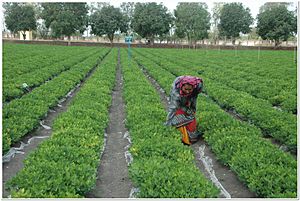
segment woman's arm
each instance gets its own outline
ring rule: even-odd
[[[195,89],[195,95],[193,99],[192,97],[191,104],[191,108],[193,112],[196,112],[197,98],[199,93],[201,93],[203,88],[203,82],[202,82],[200,83],[199,83]]]
[[[170,96],[170,100],[168,106],[168,112],[166,125],[171,125],[170,122],[175,115],[176,112],[179,107],[180,96],[178,91],[174,88],[171,91]]]

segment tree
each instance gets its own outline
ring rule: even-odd
[[[126,19],[127,23],[128,21],[128,25],[127,25],[129,30],[128,30],[131,34],[132,30],[131,23],[133,18],[134,10],[135,3],[133,2],[123,2],[120,7],[121,11]]]
[[[114,35],[116,31],[125,32],[127,31],[127,23],[126,19],[121,12],[119,8],[114,8],[113,6],[107,5],[108,6],[104,6],[99,10],[98,10],[91,15],[90,20],[92,31],[91,33],[96,35],[99,36],[106,34],[109,39],[111,43],[113,43]]]
[[[67,36],[69,41],[72,34],[76,33],[78,30],[81,34],[85,31],[88,24],[88,17],[87,19],[88,8],[86,3],[70,3],[61,2],[57,3],[41,3],[42,9],[41,17],[45,20],[45,26],[51,29],[53,37]]]
[[[135,32],[139,33],[138,34],[144,38],[150,39],[152,45],[154,41],[155,36],[161,36],[168,33],[172,24],[173,19],[171,14],[169,13],[167,8],[161,4],[157,4],[157,3],[152,2],[150,3],[138,3],[136,4],[133,16],[132,22],[132,26]]]
[[[44,39],[47,38],[48,34],[48,30],[50,30],[46,27],[44,22],[40,22],[42,23],[38,23],[37,29],[37,33],[40,37]]]
[[[103,7],[111,5],[108,3],[110,2],[90,2],[90,6],[89,6],[90,8],[89,9],[92,14],[99,10]]]
[[[187,36],[189,42],[195,44],[198,40],[202,40],[206,38],[208,38],[208,31],[210,28],[210,15],[208,11],[207,10],[207,5],[203,3],[198,3],[194,2],[192,3],[184,2],[178,4],[174,12],[175,12],[175,25],[177,30],[178,28],[178,33],[177,31],[178,36]]]
[[[217,40],[219,39],[219,35],[218,24],[220,23],[220,19],[221,11],[223,7],[223,5],[226,3],[220,2],[214,2],[213,5],[214,5],[212,9],[213,14],[212,15],[212,28],[211,37],[213,41],[214,44],[217,44]]]
[[[4,5],[5,11],[5,21],[7,29],[14,33],[18,32],[19,31],[22,33],[24,41],[26,38],[26,31],[35,30],[36,30],[37,25],[36,24],[36,19],[33,5],[26,3],[7,3]]]
[[[283,41],[287,41],[289,37],[293,35],[296,31],[296,17],[293,12],[294,11],[288,11],[287,7],[283,5],[279,5],[279,6],[270,7],[257,15],[257,26],[258,34],[261,38],[265,40],[266,39],[273,40],[275,43],[276,48],[280,43],[281,39]]]
[[[293,4],[291,3],[293,2],[267,2],[259,8],[259,13],[261,13],[272,8],[273,8],[283,5],[281,6],[285,6],[287,7]]]
[[[259,35],[257,33],[257,29],[258,28],[255,27],[251,28],[251,30],[248,35],[248,39],[254,40],[258,40],[259,39]]]
[[[218,28],[220,32],[220,36],[224,36],[228,38],[231,38],[233,46],[235,43],[236,38],[240,36],[240,33],[246,34],[250,32],[251,31],[250,26],[253,22],[254,19],[252,17],[250,13],[250,9],[248,8],[244,8],[242,4],[242,3],[228,3],[223,6],[223,7],[221,11],[220,19],[220,23],[218,27]]]

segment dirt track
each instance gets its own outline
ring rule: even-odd
[[[232,172],[228,167],[224,165],[219,162],[207,143],[206,143],[202,137],[198,142],[190,146],[194,151],[196,164],[200,171],[205,175],[207,179],[212,180],[217,187],[221,190],[220,198],[253,198],[257,196],[254,193],[250,192],[248,188],[238,179],[237,175]],[[145,69],[142,69],[145,75],[156,89],[159,94],[162,101],[164,105],[167,111],[168,100],[166,95],[157,82],[149,75]],[[177,134],[180,135],[180,133]]]
[[[120,66],[120,58],[118,58],[118,66],[116,78],[115,87],[112,93],[112,104],[109,113],[110,120],[108,128],[106,130],[107,135],[106,142],[105,150],[101,159],[100,163],[100,167],[98,169],[98,174],[99,176],[96,183],[96,187],[90,192],[85,197],[92,198],[127,198],[129,197],[132,186],[128,176],[128,172],[127,163],[125,157],[125,147],[129,144],[127,139],[123,137],[127,131],[124,122],[125,118],[125,114],[124,109],[125,109],[124,102],[122,96],[122,88],[123,84]]]
[[[42,125],[37,128],[29,133],[25,136],[17,143],[11,145],[12,148],[18,148],[22,146],[20,145],[25,145],[23,149],[18,151],[19,152],[11,156],[10,160],[5,163],[2,156],[2,198],[6,198],[11,194],[5,186],[6,182],[17,174],[24,166],[23,162],[26,157],[33,151],[38,147],[38,145],[52,135],[52,125],[57,116],[61,113],[66,112],[71,101],[76,95],[80,90],[86,79],[88,79],[93,73],[97,66],[97,63],[87,74],[80,84],[79,84],[66,95],[66,97],[60,100],[58,105],[53,108],[49,109],[49,110],[46,116],[42,121]]]

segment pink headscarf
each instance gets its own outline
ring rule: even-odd
[[[191,76],[182,76],[175,84],[177,89],[178,87],[180,90],[180,95],[183,96],[188,96],[184,94],[182,90],[182,86],[185,84],[189,84],[193,86],[193,90],[194,89],[199,85],[197,84],[202,83],[202,79],[197,77]]]

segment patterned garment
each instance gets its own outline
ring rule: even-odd
[[[173,83],[172,88],[170,94],[170,101],[168,107],[168,112],[167,121],[164,125],[174,126],[180,130],[183,135],[182,140],[188,142],[185,144],[190,144],[189,140],[183,140],[187,138],[187,139],[198,138],[199,134],[196,129],[196,121],[195,117],[197,97],[200,92],[201,92],[203,85],[202,79],[197,77],[187,76],[181,76],[177,77]],[[194,90],[189,96],[185,95],[181,90],[183,85],[188,83],[192,85]],[[188,133],[188,137],[184,137],[186,134],[183,133]]]
[[[176,112],[176,114],[170,121],[172,126],[178,127],[177,128],[188,124],[192,122],[195,118],[193,115],[186,115],[185,113],[181,114],[177,114]]]
[[[197,130],[197,123],[194,114],[189,115],[184,111],[182,109],[178,109],[176,112],[175,116],[173,119],[179,116],[185,116],[185,118],[190,119],[191,119],[190,121],[180,125],[180,124],[175,125],[177,129],[181,132],[182,136],[182,141],[186,144],[190,145],[191,143],[191,141],[197,140],[197,139],[200,135],[200,134]]]

